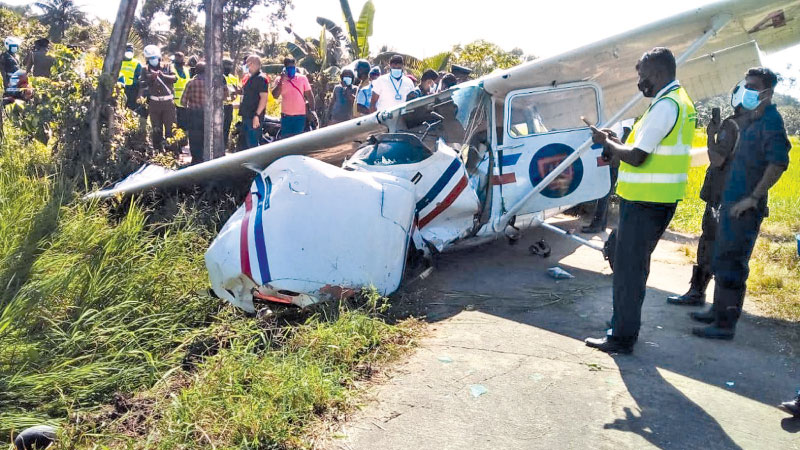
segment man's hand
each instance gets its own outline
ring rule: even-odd
[[[260,120],[258,116],[259,115],[253,116],[252,127],[255,130],[260,129]]]
[[[619,143],[619,139],[617,138],[615,133],[609,128],[599,129],[591,125],[592,137],[593,143],[601,145],[605,144],[607,141],[611,141]]]
[[[734,218],[741,217],[747,210],[751,209],[756,208],[758,204],[758,200],[752,196],[748,196],[738,202],[731,208],[730,212],[730,216]]]

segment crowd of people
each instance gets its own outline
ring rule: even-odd
[[[151,144],[158,151],[171,150],[177,158],[187,143],[193,165],[204,161],[204,109],[206,102],[204,86],[208,78],[224,87],[223,116],[223,132],[225,148],[235,151],[256,147],[273,139],[284,139],[319,127],[322,123],[316,113],[318,100],[329,96],[324,92],[313,92],[310,80],[292,57],[284,58],[282,72],[272,78],[262,70],[262,59],[254,54],[245,56],[238,71],[232,59],[223,58],[223,73],[209,78],[203,58],[177,51],[165,59],[159,46],[147,44],[142,51],[143,62],[136,58],[134,44],[127,43],[119,71],[118,83],[125,94],[125,106],[151,124]],[[325,125],[332,125],[444,90],[469,79],[472,70],[453,64],[449,73],[425,70],[418,81],[406,68],[403,56],[393,55],[386,70],[363,59],[356,60],[341,70],[338,82],[332,87],[325,115]],[[19,61],[21,39],[9,35],[5,40],[5,52],[0,55],[0,62],[5,98],[27,100],[32,94],[27,75],[49,78],[54,59],[48,53],[50,42],[47,38],[37,39],[23,61]],[[269,118],[266,113],[270,95],[280,102],[280,121]],[[237,140],[234,145],[229,145],[236,115],[242,120],[235,125]],[[176,129],[181,129],[186,139],[179,139],[175,134]],[[268,132],[264,126],[274,123],[275,132]]]
[[[315,95],[310,80],[297,66],[294,57],[283,58],[283,71],[273,79],[262,71],[262,59],[255,54],[244,58],[238,76],[231,58],[223,59],[223,75],[215,78],[217,82],[226,85],[225,93],[223,133],[227,149],[236,111],[241,121],[237,126],[239,139],[234,146],[236,150],[252,148],[265,143],[267,139],[282,139],[297,135],[320,126],[316,102],[325,95]],[[148,116],[151,124],[153,146],[161,150],[169,147],[173,125],[186,132],[193,165],[203,161],[203,146],[206,64],[196,56],[187,57],[181,52],[174,53],[169,64],[163,63],[159,47],[149,45],[144,48],[145,65],[135,59],[133,46],[128,44],[121,67],[119,81],[124,86],[128,108],[143,116]],[[363,59],[358,60],[341,70],[338,83],[333,86],[327,111],[327,126],[339,123],[449,88],[469,78],[471,70],[456,65],[452,66],[453,73],[441,73],[427,69],[418,81],[405,70],[405,61],[401,55],[395,55],[390,59],[387,73]],[[270,95],[280,101],[279,131],[273,137],[263,129]]]

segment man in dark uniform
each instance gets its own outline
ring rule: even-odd
[[[790,146],[783,120],[776,107],[771,101],[778,77],[768,68],[758,67],[749,70],[744,81],[735,95],[734,104],[740,104],[748,117],[740,126],[739,143],[735,152],[722,196],[722,202],[719,214],[719,225],[712,265],[715,281],[714,303],[708,311],[692,313],[692,319],[712,325],[693,329],[693,334],[700,337],[730,340],[734,337],[736,324],[740,316],[746,291],[746,283],[749,273],[749,260],[757,238],[761,223],[768,214],[767,201],[768,190],[777,182],[788,167]]]
[[[705,304],[705,291],[712,277],[711,265],[719,218],[719,209],[722,192],[738,139],[739,131],[739,126],[745,119],[741,106],[734,105],[734,114],[720,123],[719,110],[715,108],[713,116],[707,127],[707,147],[710,164],[707,170],[700,194],[700,198],[707,203],[702,221],[702,233],[699,239],[697,251],[697,263],[693,268],[689,291],[679,296],[671,296],[667,298],[667,303],[679,305],[697,306]]]
[[[26,70],[30,74],[37,77],[45,77],[49,78],[51,75],[51,68],[54,62],[54,58],[47,54],[49,50],[50,42],[47,38],[40,38],[35,41],[33,51],[28,54],[23,62]]]
[[[610,328],[602,338],[586,338],[586,345],[608,353],[631,353],[638,336],[641,323],[641,310],[645,295],[651,255],[673,216],[679,200],[684,197],[690,160],[690,149],[695,127],[696,113],[692,100],[676,79],[676,63],[672,52],[662,47],[657,47],[642,56],[636,67],[639,77],[638,87],[645,97],[653,99],[650,106],[633,128],[625,144],[612,136],[611,131],[592,128],[594,143],[603,145],[605,154],[620,161],[617,190],[620,199],[620,214],[615,253],[613,284],[613,311]]]

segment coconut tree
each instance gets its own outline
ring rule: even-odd
[[[54,42],[61,42],[65,32],[68,28],[74,25],[87,25],[88,21],[86,17],[86,13],[80,10],[75,4],[73,0],[47,0],[34,3],[43,12],[38,17],[39,21],[44,25],[49,27],[49,39]]]

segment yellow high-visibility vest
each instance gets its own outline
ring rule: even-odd
[[[691,159],[690,151],[696,125],[696,111],[692,101],[682,86],[675,86],[655,101],[634,126],[626,142],[629,146],[634,143],[637,134],[653,106],[661,101],[672,101],[677,105],[679,113],[676,122],[670,132],[640,166],[636,167],[620,161],[617,194],[628,201],[638,201],[662,203],[673,203],[684,198]]]
[[[139,61],[135,59],[129,60],[123,60],[121,66],[120,72],[120,76],[123,80],[125,86],[130,86],[134,84],[135,78],[134,80],[136,69],[142,66]]]
[[[176,106],[181,106],[181,99],[184,91],[189,80],[189,72],[184,65],[182,70],[178,70],[176,66],[173,63],[172,68],[175,73],[177,78],[174,84],[174,102]]]
[[[226,86],[232,86],[235,91],[238,87],[239,81],[238,77],[233,74],[228,74],[230,75],[225,75]],[[230,105],[234,104],[237,97],[236,95],[227,97],[229,98],[225,100],[224,104]]]

